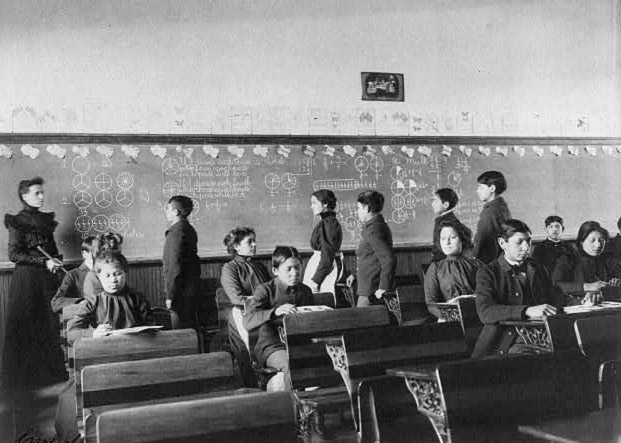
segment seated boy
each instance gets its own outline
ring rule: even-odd
[[[498,248],[497,239],[501,224],[506,220],[511,218],[511,214],[506,202],[501,195],[507,188],[507,184],[505,178],[501,172],[495,171],[486,171],[477,178],[478,184],[477,191],[478,199],[485,203],[481,211],[474,240],[474,245],[473,256],[484,263],[488,263],[495,259],[500,253],[500,249]]]
[[[558,258],[564,255],[571,254],[571,250],[565,242],[561,240],[561,236],[564,229],[564,222],[561,216],[551,215],[546,218],[544,222],[547,236],[546,240],[542,243],[534,248],[532,257],[536,262],[545,267],[551,277],[554,270]]]
[[[66,273],[60,286],[51,301],[52,311],[55,313],[61,313],[64,307],[73,304],[79,303],[84,299],[83,288],[84,279],[87,273],[93,269],[93,262],[92,247],[95,236],[89,236],[83,239],[81,246],[81,252],[83,261],[77,268],[73,269]]]
[[[248,331],[259,328],[257,341],[254,351],[254,355],[261,367],[271,367],[282,371],[284,376],[283,384],[286,391],[291,389],[287,355],[285,345],[280,339],[277,329],[271,320],[290,314],[296,313],[296,306],[314,305],[314,299],[311,289],[302,283],[302,260],[296,248],[285,246],[276,246],[272,256],[272,270],[275,278],[268,282],[261,284],[254,292],[249,302],[243,318],[243,325]]]
[[[457,195],[453,189],[449,188],[442,188],[435,191],[431,201],[431,205],[435,215],[433,234],[432,259],[430,260],[433,262],[446,258],[440,246],[440,234],[441,226],[444,222],[457,223],[461,224],[461,223],[453,212],[459,200]]]
[[[479,270],[476,277],[476,302],[478,314],[484,327],[478,338],[472,357],[481,357],[495,354],[518,353],[533,353],[511,329],[497,324],[502,321],[517,321],[531,319],[537,319],[556,314],[558,306],[576,303],[570,298],[565,296],[552,285],[548,272],[529,257],[531,242],[531,231],[523,221],[510,219],[502,223],[498,239],[498,243],[503,252],[501,256]]]

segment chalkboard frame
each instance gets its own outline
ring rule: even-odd
[[[412,145],[478,145],[482,146],[515,145],[621,145],[621,137],[500,137],[470,136],[419,137],[413,136],[347,136],[325,135],[222,135],[200,134],[101,134],[67,133],[0,133],[0,144],[43,144],[47,143],[60,144],[127,144],[142,145],[155,144],[164,145],[177,144],[182,145],[227,144],[250,145],[254,144],[313,145],[323,144],[334,145]],[[413,249],[429,247],[429,242],[413,242],[406,245],[399,245],[399,249]],[[150,263],[157,262],[158,258],[148,257],[131,259],[133,263]],[[0,263],[0,269],[12,268],[12,263]],[[259,254],[269,254],[268,250],[260,250]],[[220,258],[209,254],[208,259],[219,259]],[[533,239],[538,240],[536,234]]]

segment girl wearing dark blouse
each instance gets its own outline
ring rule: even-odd
[[[9,400],[10,409],[16,408],[15,421],[15,438],[36,423],[36,413],[23,408],[29,408],[27,401],[33,389],[66,379],[62,353],[59,344],[53,338],[59,332],[53,330],[50,302],[59,284],[55,274],[62,266],[60,255],[54,240],[54,232],[57,225],[53,213],[39,211],[44,203],[43,178],[36,177],[30,180],[20,181],[17,193],[24,208],[15,215],[5,214],[5,225],[9,232],[8,249],[9,259],[15,264],[6,300],[6,316],[2,326],[4,330],[4,346],[0,343],[2,351],[2,372],[0,378],[0,397]],[[47,258],[41,250],[45,251],[51,258]]]
[[[586,294],[599,294],[614,291],[614,287],[621,286],[621,264],[616,260],[602,255],[608,236],[608,231],[595,221],[587,221],[582,224],[579,229],[573,253],[559,258],[555,267],[552,277],[553,283],[563,291],[566,295],[582,297]]]
[[[343,262],[340,250],[342,242],[342,229],[335,212],[337,198],[331,190],[321,189],[311,194],[311,209],[317,220],[311,235],[310,245],[314,252],[306,267],[303,282],[314,292],[328,292],[335,293],[335,284],[341,278],[343,270]]]
[[[233,306],[228,318],[229,341],[240,370],[244,384],[248,387],[256,387],[256,380],[252,366],[248,345],[248,333],[242,325],[242,316],[244,303],[260,285],[270,280],[270,275],[266,268],[259,262],[253,260],[256,250],[256,235],[254,229],[247,227],[238,227],[233,229],[224,237],[224,244],[232,259],[223,265],[221,275],[221,282],[223,290]]]
[[[476,273],[481,264],[476,259],[469,257],[467,252],[472,248],[472,234],[469,228],[457,221],[447,220],[439,225],[439,243],[445,258],[431,263],[425,275],[424,283],[425,297],[428,310],[435,317],[440,318],[440,312],[434,303],[446,302],[459,295],[474,294],[476,283]]]

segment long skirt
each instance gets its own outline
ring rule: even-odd
[[[50,305],[50,301],[56,290],[58,281],[44,266],[17,264],[13,272],[6,302],[6,308],[4,332],[4,346],[2,346],[2,367],[0,379],[0,390],[7,394],[34,389],[66,379],[62,352],[60,346],[59,329],[55,324]]]

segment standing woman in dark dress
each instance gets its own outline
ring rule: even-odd
[[[310,287],[313,292],[326,292],[335,293],[335,284],[342,277],[343,269],[343,259],[340,251],[342,242],[342,229],[335,212],[337,199],[332,190],[322,189],[311,194],[311,207],[313,214],[318,220],[313,229],[311,236],[310,245],[313,250],[313,254],[306,267],[303,282],[306,286]]]
[[[36,388],[67,379],[61,350],[54,345],[50,300],[57,289],[58,281],[55,274],[62,266],[61,258],[54,240],[53,234],[57,225],[53,213],[41,212],[44,201],[43,178],[37,177],[30,179],[19,182],[18,195],[24,207],[17,215],[5,214],[5,225],[9,231],[8,250],[9,258],[15,265],[10,284],[6,306],[5,341],[2,350],[2,371],[0,379],[0,396],[9,401],[9,409],[13,409],[15,437],[20,435],[36,423],[36,414],[31,410],[34,406],[32,393]],[[40,248],[53,258],[47,258]]]

